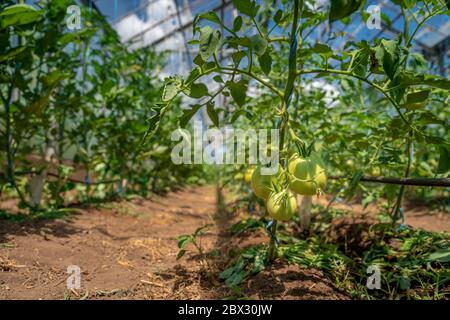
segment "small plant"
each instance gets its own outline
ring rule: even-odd
[[[179,251],[177,255],[177,260],[181,259],[187,251],[185,248],[189,243],[193,245],[197,251],[202,261],[206,265],[208,272],[208,276],[210,280],[214,285],[218,283],[214,276],[214,270],[215,270],[208,259],[207,255],[206,255],[199,239],[200,236],[204,235],[207,229],[213,225],[207,224],[198,228],[191,234],[182,235],[178,237],[178,245]]]

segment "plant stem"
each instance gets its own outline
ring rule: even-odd
[[[347,71],[331,69],[315,69],[313,70],[300,70],[296,75],[315,73],[322,73],[339,74],[352,77],[360,80],[370,85],[382,93],[389,101],[393,105],[397,112],[400,117],[407,126],[412,130],[416,132],[421,132],[407,120],[401,111],[399,105],[395,101],[387,92],[385,89],[366,78],[357,75]]]
[[[297,31],[300,18],[300,11],[303,6],[303,0],[295,0],[294,5],[294,17],[290,37],[289,71],[288,78],[283,96],[284,100],[282,103],[281,113],[280,134],[280,145],[279,150],[283,152],[286,135],[288,127],[289,115],[287,111],[291,98],[295,81],[297,76],[296,72],[297,64],[297,49],[298,45],[297,38]],[[275,260],[276,254],[275,250],[276,246],[275,240],[277,228],[277,222],[275,219],[271,231],[273,237],[270,239],[268,255],[269,262],[273,262]],[[284,168],[286,165],[286,159],[281,157],[280,158],[280,163]]]
[[[275,258],[275,250],[276,246],[275,239],[271,237],[269,245],[269,249],[268,254],[269,262],[273,262]],[[274,236],[276,235],[277,227],[277,220],[274,220],[274,222],[271,228],[271,232]]]
[[[401,185],[397,199],[396,203],[393,209],[392,216],[392,223],[396,223],[399,218],[399,213],[401,208],[403,196],[404,195],[405,185]],[[413,134],[414,133],[410,132],[407,147],[407,154],[408,158],[407,163],[405,170],[404,178],[408,178],[412,162],[412,156],[413,158],[412,149],[413,144],[412,137],[413,139]]]

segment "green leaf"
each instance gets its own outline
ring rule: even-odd
[[[450,148],[444,146],[440,146],[439,149],[440,155],[438,167],[437,172],[438,174],[442,174],[448,172],[450,169]]]
[[[162,101],[167,102],[171,100],[178,95],[178,94],[181,90],[183,83],[182,79],[178,76],[173,76],[175,77],[170,77],[166,82],[162,96]]]
[[[430,262],[434,261],[443,263],[447,263],[450,262],[450,249],[448,248],[444,249],[441,249],[428,255],[429,256],[425,259]]]
[[[438,76],[434,75],[425,75],[415,74],[408,72],[403,71],[399,73],[399,80],[401,81],[401,85],[405,87],[413,85],[426,85],[434,87],[443,89],[450,90],[450,80],[443,77]]]
[[[237,16],[234,21],[233,26],[233,30],[234,32],[238,32],[241,28],[243,24],[243,20],[241,16]]]
[[[179,122],[179,123],[181,127],[185,127],[187,124],[195,115],[198,111],[200,109],[200,105],[195,105],[190,108],[192,109],[187,109],[183,110],[183,114],[180,119]]]
[[[231,95],[236,103],[240,106],[243,106],[245,102],[248,83],[246,80],[242,79],[241,80],[237,82],[233,82],[229,81],[227,83],[227,87],[229,88]]]
[[[423,91],[419,91],[411,93],[407,95],[407,104],[417,103],[421,103],[427,100],[430,92],[429,90],[421,90]]]
[[[320,53],[328,53],[333,52],[331,48],[327,45],[326,44],[316,43],[314,47],[312,49],[313,52]]]
[[[208,90],[206,85],[202,83],[194,83],[190,85],[190,87],[186,90],[184,90],[184,93],[190,97],[196,99],[202,98],[203,97],[209,95]]]
[[[410,277],[405,276],[401,276],[399,279],[399,286],[401,290],[408,290],[410,288],[411,282],[409,278]]]
[[[194,237],[196,237],[200,235],[203,235],[206,229],[207,229],[213,225],[211,224],[207,224],[197,228],[193,234]]]
[[[219,75],[217,75],[213,77],[213,80],[218,83],[223,83],[221,84],[225,83],[221,76]]]
[[[360,181],[363,176],[363,171],[357,171],[352,178],[348,187],[345,193],[345,198],[349,200],[355,193],[357,187]]]
[[[176,260],[179,260],[180,259],[185,255],[186,251],[186,250],[183,249],[179,251],[177,255]]]
[[[396,77],[400,61],[400,49],[398,41],[382,39],[380,45],[375,48],[375,55],[377,59],[382,66],[387,76],[392,80]]]
[[[237,66],[239,64],[242,59],[246,56],[246,53],[243,51],[238,51],[233,53],[232,54],[231,56],[233,61]]]
[[[257,12],[256,3],[255,1],[247,0],[232,0],[233,3],[236,8],[239,12],[252,18],[256,17]]]
[[[219,30],[214,30],[214,31],[208,26],[201,28],[200,45],[200,50],[199,54],[203,61],[206,61],[215,53],[219,46],[221,37],[221,34]]]
[[[5,8],[0,14],[0,29],[4,29],[13,26],[25,25],[30,23],[35,22],[41,18],[43,12],[35,10],[32,6],[24,4],[18,4]]]
[[[423,91],[419,91],[408,94],[406,100],[407,100],[405,105],[403,106],[406,108],[410,110],[416,110],[421,108],[425,106],[425,103],[428,98],[430,91],[428,90],[421,90]]]
[[[216,127],[219,127],[219,118],[217,113],[212,102],[211,102],[207,104],[207,113],[210,119]]]
[[[197,28],[198,22],[201,20],[207,20],[220,25],[221,23],[220,19],[217,14],[213,11],[208,11],[210,12],[202,13],[199,14],[194,18],[193,23],[194,35],[195,35]]]
[[[256,55],[261,56],[266,52],[268,45],[268,44],[267,40],[258,34],[253,36],[250,39],[253,51]]]
[[[272,68],[272,58],[268,49],[266,51],[262,56],[258,57],[258,60],[261,68],[263,72],[268,76]]]
[[[178,238],[178,248],[183,250],[188,243],[192,243],[193,240],[191,235],[183,235],[179,237]]]
[[[278,24],[279,24],[283,16],[283,11],[280,9],[278,9],[274,16],[274,18],[273,18],[275,23]]]
[[[314,47],[311,50],[314,52],[319,54],[325,58],[326,60],[330,58],[333,54],[333,52],[331,48],[327,45],[319,43],[316,43]]]
[[[0,55],[0,63],[10,60],[14,58],[21,53],[26,49],[26,46],[22,46],[20,47],[19,47],[9,50],[6,54]]]
[[[340,20],[350,15],[357,10],[360,6],[362,2],[361,0],[331,0],[331,3],[329,17],[330,22]]]

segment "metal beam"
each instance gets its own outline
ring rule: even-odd
[[[169,33],[163,37],[146,45],[147,46],[157,45],[174,34],[175,33],[184,31],[188,27],[192,26],[193,22],[194,21],[189,21],[189,22],[183,25],[181,25],[177,28],[173,30]],[[163,23],[168,21],[173,18],[177,17],[177,13],[170,15],[165,18],[161,20],[157,23],[144,30],[128,39],[133,41],[134,40],[138,41],[136,39],[148,32],[152,29]],[[211,11],[218,11],[231,5],[232,5],[232,1],[228,0],[212,9]],[[180,14],[190,8],[185,8],[178,12]]]

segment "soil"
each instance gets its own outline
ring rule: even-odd
[[[205,186],[178,190],[163,196],[154,195],[149,199],[115,202],[94,208],[82,208],[78,213],[69,215],[64,219],[18,222],[0,220],[0,299],[221,299],[233,296],[233,292],[208,272],[208,266],[191,245],[187,246],[188,251],[183,259],[177,260],[177,237],[183,234],[189,234],[205,224],[212,224],[201,238],[201,246],[210,256],[210,266],[215,274],[225,266],[227,253],[234,249],[267,242],[267,236],[262,232],[256,232],[244,237],[231,237],[228,230],[231,224],[241,218],[238,213],[217,218],[215,192],[215,187]],[[241,285],[242,292],[253,299],[349,299],[346,295],[338,290],[319,270],[301,268],[296,266],[277,263],[270,268],[252,277]],[[423,210],[408,219],[408,223],[435,231],[450,231],[450,220],[448,215],[434,216]],[[81,273],[81,290],[68,290],[66,282],[68,277],[67,268],[73,265],[79,266]]]

